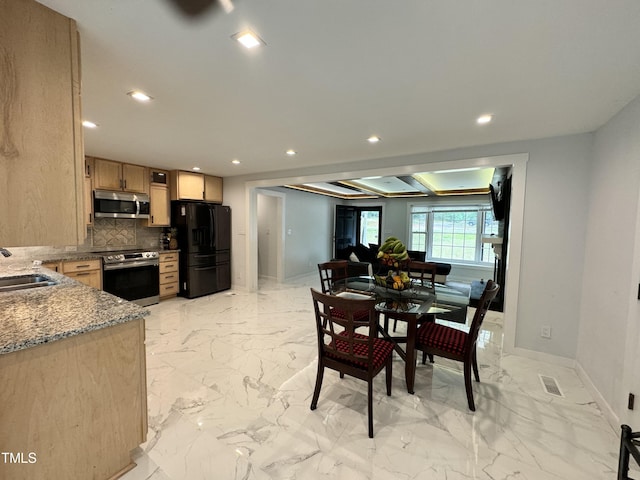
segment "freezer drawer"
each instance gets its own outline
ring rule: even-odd
[[[192,266],[185,269],[185,278],[181,279],[181,295],[189,298],[193,298],[218,292],[230,288],[230,264]]]
[[[185,254],[185,265],[190,267],[201,266],[213,265],[226,263],[230,262],[230,251],[222,251],[224,252],[208,253],[199,253]]]

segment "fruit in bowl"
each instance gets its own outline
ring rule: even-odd
[[[374,275],[374,279],[378,285],[400,291],[405,289],[409,287],[411,282],[406,272],[396,272],[390,271],[386,276]]]
[[[398,268],[404,263],[408,261],[409,259],[408,253],[405,246],[401,241],[394,237],[388,237],[385,241],[379,248],[377,257],[383,265]]]

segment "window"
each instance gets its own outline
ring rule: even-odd
[[[381,207],[376,207],[374,208],[360,208],[359,211],[360,212],[359,225],[360,236],[359,241],[364,245],[373,244],[380,245],[379,236],[381,221]]]
[[[478,206],[434,207],[423,205],[413,205],[410,210],[410,229],[409,250],[425,251],[427,258],[439,261],[469,263],[493,263],[494,255],[490,244],[482,244],[482,235],[498,234],[498,222],[494,219],[489,205]]]

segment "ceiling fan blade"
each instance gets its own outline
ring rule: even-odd
[[[174,5],[184,14],[193,17],[199,16],[212,8],[216,8],[220,6],[228,13],[234,9],[231,0],[169,0]]]

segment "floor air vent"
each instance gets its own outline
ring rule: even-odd
[[[560,397],[565,397],[561,390],[555,378],[539,374],[540,379],[544,390],[548,394]]]

